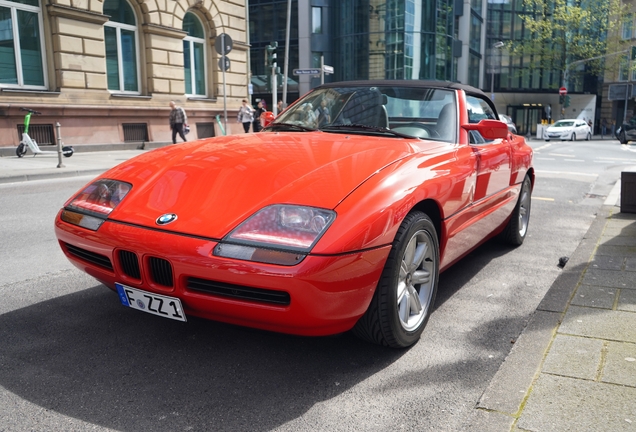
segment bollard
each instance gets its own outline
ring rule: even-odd
[[[621,174],[621,187],[620,210],[623,213],[636,213],[636,172],[623,171]]]
[[[58,168],[62,168],[66,166],[62,163],[62,153],[63,155],[62,146],[62,141],[60,132],[60,128],[61,126],[59,122],[56,122],[57,143],[58,161],[57,169]]]

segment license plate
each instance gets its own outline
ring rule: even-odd
[[[182,321],[187,321],[180,301],[178,298],[156,294],[134,288],[117,283],[115,284],[121,303],[125,306],[145,312],[167,318]]]

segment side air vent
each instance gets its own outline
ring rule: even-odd
[[[113,271],[113,267],[111,262],[109,258],[100,254],[95,253],[72,245],[67,243],[64,243],[67,251],[72,255],[84,261],[88,262],[97,266],[108,270]]]
[[[124,273],[128,276],[132,278],[140,280],[141,278],[139,262],[136,254],[132,252],[124,250],[119,250],[119,258],[120,264]]]
[[[254,288],[212,281],[191,277],[187,281],[187,288],[194,291],[204,292],[210,294],[229,298],[279,305],[290,305],[290,297],[288,292]]]
[[[173,277],[172,268],[170,264],[167,260],[159,258],[154,257],[150,257],[148,263],[149,261],[150,272],[152,280],[156,283],[168,287],[173,287]]]

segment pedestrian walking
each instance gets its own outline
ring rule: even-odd
[[[614,137],[615,133],[615,121],[616,120],[612,119],[611,123],[610,127],[611,125],[611,136]]]
[[[284,104],[282,100],[279,100],[277,104],[277,115],[281,113],[284,109]]]
[[[243,123],[244,133],[249,133],[251,124],[254,120],[254,116],[255,110],[249,105],[247,100],[243,98],[241,108],[239,109],[238,116],[238,122]]]
[[[259,101],[257,105],[257,109],[256,109],[254,117],[253,128],[254,132],[258,132],[262,129],[261,120],[261,116],[266,110],[263,105],[263,101]]]
[[[604,137],[607,133],[607,128],[608,124],[606,118],[602,118],[601,123],[601,131],[602,139],[604,139]]]
[[[169,122],[172,133],[172,138],[173,144],[176,144],[176,137],[178,133],[184,143],[187,141],[185,137],[184,130],[184,125],[187,124],[187,116],[184,109],[176,104],[173,100],[170,103],[171,111],[169,117]]]

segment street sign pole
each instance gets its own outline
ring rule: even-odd
[[[221,55],[218,64],[219,68],[222,70],[223,92],[224,118],[223,126],[224,128],[223,135],[227,134],[227,106],[226,75],[226,71],[230,66],[230,60],[225,56],[233,49],[233,42],[231,37],[224,33],[220,33],[215,41],[215,49],[217,53]]]
[[[271,77],[272,89],[272,110],[275,116],[278,116],[277,100],[277,53],[278,41],[271,42],[271,47],[273,48],[272,59]]]
[[[320,72],[321,80],[321,85],[324,84],[324,74],[325,76],[324,68],[324,57],[325,56],[321,55],[321,64],[320,68],[321,74]]]
[[[226,68],[224,64],[222,68],[223,89],[224,111],[224,129],[227,134],[227,107],[226,86],[226,72],[225,70]],[[225,52],[225,33],[221,33],[221,42],[222,46],[221,53],[221,58],[224,62],[226,53]]]
[[[283,86],[282,98],[283,104],[283,109],[287,107],[287,92],[288,76],[289,60],[290,32],[291,14],[292,4],[292,0],[288,0],[287,10],[286,27],[285,57],[284,60]]]

